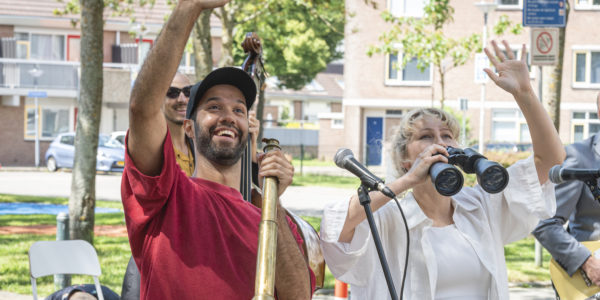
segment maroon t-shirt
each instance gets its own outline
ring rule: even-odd
[[[259,221],[261,217],[259,209],[243,199],[239,191],[218,183],[198,178],[190,178],[177,166],[172,147],[164,147],[171,144],[171,138],[168,132],[163,147],[163,167],[160,176],[146,176],[137,170],[127,151],[121,190],[129,239],[134,259],[141,273],[141,284],[140,291],[141,299],[251,299],[254,294]],[[298,243],[303,243],[294,223],[288,220],[289,225]],[[311,285],[314,290],[314,275],[311,270]]]

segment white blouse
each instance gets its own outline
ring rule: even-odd
[[[508,168],[510,179],[507,187],[503,192],[496,194],[487,194],[479,185],[473,188],[465,187],[451,199],[454,209],[453,219],[455,226],[472,248],[492,279],[485,299],[508,299],[508,284],[503,245],[525,238],[540,220],[553,216],[556,208],[553,184],[548,181],[542,186],[539,182],[532,156]],[[335,277],[351,285],[352,299],[391,299],[374,244],[371,240],[371,235],[367,219],[357,226],[352,241],[348,243],[339,243],[338,239],[346,218],[349,201],[336,201],[328,204],[325,208],[321,228],[321,244],[326,262]],[[425,215],[410,192],[400,202],[406,216],[410,234],[410,256],[403,298],[419,300],[436,299],[438,276],[437,252],[429,239],[425,237],[427,231],[431,229],[433,222]],[[378,228],[397,292],[400,293],[405,254],[406,237],[404,224],[396,203],[390,201],[374,213],[375,222]],[[454,246],[445,244],[446,249]]]
[[[478,257],[474,249],[463,235],[458,230],[454,224],[442,227],[430,227],[425,234],[428,238],[434,252],[437,266],[438,273],[435,300],[487,300],[488,293],[491,283],[491,275]]]

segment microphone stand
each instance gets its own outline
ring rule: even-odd
[[[389,268],[381,242],[379,234],[374,220],[370,204],[372,202],[368,193],[371,189],[361,183],[361,185],[358,189],[358,195],[360,203],[364,208],[367,218],[373,237],[374,242],[376,247],[379,258],[381,264],[391,297],[394,300],[398,298],[393,281]]]

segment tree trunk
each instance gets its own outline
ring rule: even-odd
[[[69,200],[69,230],[71,239],[83,239],[93,244],[94,230],[95,182],[99,126],[101,114],[103,79],[103,1],[89,0],[81,0],[81,73],[75,145],[75,155],[72,176],[71,192]]]
[[[550,66],[542,68],[543,77],[542,90],[542,101],[545,108],[554,124],[557,131],[559,131],[560,125],[560,111],[561,97],[562,79],[564,55],[564,51],[566,36],[566,26],[559,28],[559,41],[558,45],[559,49],[557,66]],[[566,14],[566,18],[568,22],[569,6],[567,3]]]
[[[219,8],[221,17],[222,29],[222,55],[218,65],[221,67],[226,67],[233,66],[233,31],[235,24],[233,8],[229,3],[223,7]]]
[[[203,10],[200,16],[194,26],[194,31],[192,35],[194,52],[195,72],[197,81],[201,80],[212,71],[213,66],[212,45],[212,39],[210,31],[210,18],[212,13],[212,9],[208,10]]]

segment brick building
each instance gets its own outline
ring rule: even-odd
[[[388,9],[397,16],[420,16],[423,12],[424,0],[375,0],[377,9],[361,0],[346,0],[346,10],[351,15],[345,27],[345,51],[343,111],[343,144],[338,145],[351,149],[357,157],[369,165],[380,165],[388,160],[384,144],[390,136],[393,127],[399,123],[402,114],[415,107],[427,107],[432,105],[432,94],[434,106],[439,107],[440,83],[431,66],[424,74],[417,70],[413,61],[400,71],[391,67],[403,54],[393,55],[374,54],[371,58],[366,55],[368,47],[378,43],[379,34],[390,27],[380,17],[382,10]],[[572,7],[567,27],[563,74],[560,137],[566,144],[581,140],[600,130],[600,123],[597,116],[595,98],[600,88],[600,36],[594,33],[594,28],[600,24],[600,2],[588,0],[571,0]],[[478,139],[479,130],[483,130],[484,142],[531,142],[525,121],[512,97],[489,81],[486,85],[486,95],[484,107],[484,127],[479,129],[479,113],[481,105],[481,84],[474,83],[474,62],[472,58],[466,65],[452,69],[447,73],[445,105],[459,111],[459,97],[468,99],[468,115],[471,126],[471,139]],[[483,13],[473,4],[477,1],[454,0],[449,3],[455,8],[454,22],[445,28],[445,33],[455,38],[483,32]],[[496,0],[497,9],[489,14],[488,28],[488,41],[499,38],[490,34],[501,15],[506,15],[514,22],[520,23],[522,18],[522,0]],[[514,51],[518,51],[523,43],[529,44],[530,32],[527,26],[519,36],[507,34],[500,38],[508,41]],[[531,82],[537,92],[539,73],[536,67],[532,67]]]
[[[39,161],[44,164],[43,156],[52,139],[58,134],[75,130],[80,72],[80,28],[71,26],[72,16],[61,17],[53,14],[53,9],[61,9],[64,4],[54,0],[0,0],[0,164],[7,166],[33,166],[35,159],[35,98],[28,97],[29,92],[37,90],[45,93],[47,97],[39,98],[37,108],[39,119],[37,134],[40,142]],[[109,8],[105,9],[104,44],[104,81],[100,133],[126,130],[128,126],[128,104],[131,87],[139,69],[140,63],[149,51],[170,10],[165,0],[157,0],[154,7],[136,8],[134,16],[138,23],[131,25],[129,17],[113,17]],[[286,106],[293,120],[317,121],[318,112],[341,111],[341,88],[334,85],[337,80],[341,81],[341,64],[321,74],[302,91],[291,91],[269,87],[264,118],[273,120],[272,124],[277,124]],[[213,62],[215,66],[220,59],[221,39],[221,23],[214,16],[211,20],[211,33],[213,37]],[[193,78],[193,59],[190,53],[184,53],[180,70]]]

